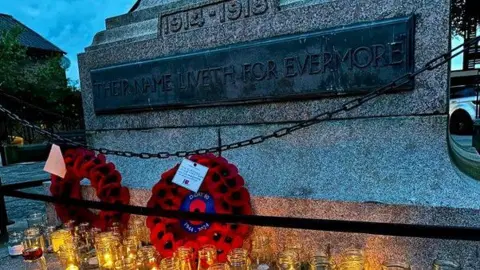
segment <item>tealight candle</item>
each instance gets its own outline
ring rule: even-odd
[[[68,270],[80,270],[78,269],[80,268],[75,265],[70,265],[65,269]]]
[[[67,230],[63,229],[59,230],[58,230],[51,233],[51,237],[52,245],[53,252],[58,252],[61,246],[62,246],[72,241],[72,237],[71,233]]]

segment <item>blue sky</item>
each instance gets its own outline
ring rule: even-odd
[[[106,18],[126,13],[133,5],[136,0],[20,0],[14,1],[0,0],[2,3],[0,7],[0,12],[10,14],[23,23],[45,37],[63,50],[67,52],[67,56],[71,61],[71,66],[67,72],[67,76],[74,81],[78,81],[78,73],[77,54],[83,52],[84,48],[90,45],[95,33],[105,29],[105,20]],[[462,64],[462,57],[460,56],[453,60],[452,65],[452,69],[460,69]],[[455,38],[453,42],[455,46],[464,42],[459,38]]]
[[[84,48],[90,45],[95,33],[105,29],[105,20],[106,18],[126,13],[133,5],[136,0],[18,0],[14,1],[0,0],[0,13],[4,13],[9,14],[43,36],[66,52],[72,64],[67,72],[67,76],[74,81],[78,81],[78,73],[77,54],[84,51]]]

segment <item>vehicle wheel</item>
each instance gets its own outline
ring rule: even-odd
[[[462,110],[461,110],[454,112],[450,119],[450,131],[452,134],[461,135],[472,135],[473,133],[473,122],[468,113]]]

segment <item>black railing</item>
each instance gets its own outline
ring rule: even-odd
[[[354,221],[301,218],[270,216],[246,215],[235,215],[189,212],[166,210],[162,209],[120,204],[114,204],[96,201],[84,200],[68,198],[63,198],[40,194],[30,193],[19,190],[42,185],[48,180],[35,181],[12,184],[0,186],[0,199],[7,196],[27,199],[72,206],[118,212],[146,216],[155,216],[179,219],[184,220],[198,220],[210,222],[233,223],[245,224],[259,226],[286,228],[355,233],[363,233],[377,235],[408,237],[457,240],[480,241],[480,228],[474,227],[441,226],[409,224],[389,223]],[[2,215],[0,227],[2,234],[6,234],[6,216]],[[3,203],[2,213],[6,213],[4,209],[5,205]]]

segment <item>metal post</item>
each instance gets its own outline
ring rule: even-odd
[[[8,238],[7,227],[8,223],[8,219],[6,209],[5,198],[3,193],[1,190],[2,184],[1,177],[0,179],[0,241],[3,242],[7,240]]]

